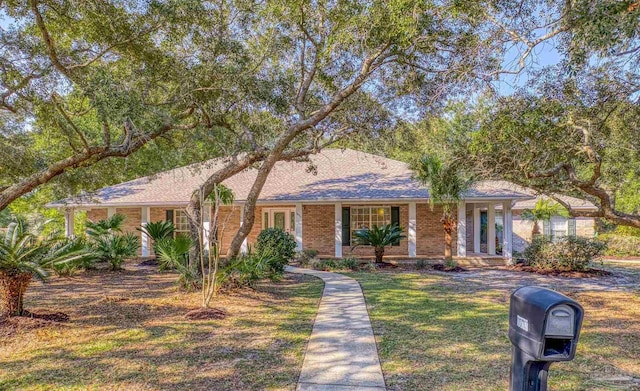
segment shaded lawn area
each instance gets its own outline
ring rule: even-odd
[[[427,273],[400,272],[396,273],[350,273],[362,285],[379,349],[383,371],[389,390],[506,390],[508,386],[511,347],[508,336],[509,289],[500,289],[454,280],[450,276]],[[550,369],[549,390],[640,390],[640,296],[636,293],[620,292],[564,292],[582,304],[586,313],[575,361],[568,363],[555,363]]]
[[[40,310],[61,311],[70,315],[72,322],[28,330],[21,329],[16,331],[0,328],[0,389],[41,390],[206,390],[294,390],[298,378],[306,345],[322,292],[322,281],[310,277],[288,274],[280,283],[263,282],[254,290],[249,289],[218,297],[213,305],[227,308],[229,315],[225,320],[187,321],[183,314],[199,305],[200,293],[185,293],[175,289],[175,275],[140,269],[117,273],[95,272],[66,279],[55,278],[47,284],[36,284],[28,290],[25,307],[36,313]]]

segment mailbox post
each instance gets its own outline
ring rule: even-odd
[[[518,288],[511,296],[509,322],[509,338],[512,344],[512,360],[510,384],[510,391],[547,391],[547,380],[549,367],[553,362],[564,361],[569,361],[574,358],[583,317],[583,309],[577,302],[564,295],[549,289],[533,286]]]

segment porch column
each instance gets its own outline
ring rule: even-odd
[[[342,258],[342,207],[341,203],[336,203],[335,206],[335,240],[334,238],[335,244],[335,258]]]
[[[150,255],[150,239],[148,235],[141,231],[141,254],[144,258]],[[150,207],[141,207],[141,227],[145,227],[149,221],[150,213]]]
[[[460,201],[457,206],[458,210],[457,227],[457,255],[460,257],[466,257],[466,204],[464,201]]]
[[[303,209],[301,203],[297,203],[295,206],[295,233],[296,247],[297,251],[303,251],[302,223],[302,217]]]
[[[512,263],[513,241],[513,228],[512,205],[512,201],[505,201],[503,204],[503,249],[502,249],[504,258],[506,259],[508,263]]]
[[[409,221],[408,224],[408,253],[409,257],[416,257],[416,241],[417,237],[416,232],[417,225],[416,210],[416,202],[410,202],[408,208]]]
[[[117,208],[113,207],[108,207],[107,210],[107,217],[110,218],[115,214],[115,209]]]
[[[245,238],[242,243],[241,245],[240,252],[244,254],[248,252],[248,245],[247,238]],[[240,209],[240,227],[242,227],[244,223],[244,204]]]
[[[473,229],[474,235],[473,246],[473,250],[475,254],[479,254],[481,248],[480,244],[481,240],[481,225],[480,208],[474,203],[473,216]]]
[[[493,203],[489,203],[487,213],[487,249],[488,255],[496,255],[496,248],[495,243],[496,239],[495,220],[495,206]]]
[[[65,236],[69,238],[74,236],[74,216],[75,212],[73,208],[69,208],[64,210],[65,226]]]

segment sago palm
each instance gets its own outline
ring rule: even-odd
[[[158,255],[157,246],[158,242],[164,239],[168,239],[173,237],[175,231],[175,227],[172,221],[158,221],[156,222],[150,222],[141,227],[135,228],[139,231],[146,235],[153,240],[153,249],[155,254]]]
[[[18,316],[23,314],[23,296],[33,277],[43,280],[49,276],[47,270],[54,265],[79,261],[94,255],[83,246],[77,246],[73,240],[51,237],[43,239],[39,239],[36,234],[28,232],[27,227],[22,221],[10,223],[4,238],[0,243],[0,316]]]
[[[546,221],[550,220],[552,216],[557,215],[569,217],[567,210],[559,204],[556,203],[551,200],[540,198],[536,203],[533,209],[527,209],[523,210],[522,215],[523,220],[531,221],[533,223],[532,232],[532,239],[540,234],[539,221]]]
[[[371,228],[365,228],[354,231],[354,247],[361,246],[370,246],[374,247],[374,251],[376,263],[382,263],[384,255],[385,247],[392,245],[400,241],[401,239],[406,237],[403,233],[403,229],[396,224],[393,225],[389,224],[381,227],[375,225]]]
[[[91,237],[97,237],[113,233],[122,232],[122,224],[127,217],[121,214],[114,214],[114,215],[106,219],[95,222],[88,221],[85,223],[87,235]]]
[[[429,200],[432,211],[436,203],[442,206],[442,216],[441,221],[445,234],[445,260],[452,260],[452,234],[456,226],[456,220],[453,213],[454,208],[462,198],[465,192],[471,184],[471,180],[466,178],[464,174],[452,165],[443,163],[438,157],[426,155],[422,157],[418,163],[413,167],[416,174],[416,178],[429,188]]]

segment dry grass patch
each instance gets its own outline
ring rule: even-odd
[[[67,279],[56,278],[44,285],[34,285],[28,293],[24,306],[34,312],[59,311],[70,314],[71,322],[32,327],[0,328],[0,389],[41,390],[173,390],[178,389],[201,390],[267,390],[294,389],[322,290],[322,281],[300,275],[288,275],[279,283],[263,282],[254,290],[243,290],[219,297],[213,305],[226,308],[228,315],[225,319],[192,321],[185,319],[185,313],[199,306],[200,294],[176,291],[174,275],[149,269],[137,269],[114,273],[94,272]]]
[[[358,273],[350,274],[362,284],[378,345],[384,374],[390,390],[506,390],[508,385],[511,350],[507,332],[510,290],[491,286],[474,285],[444,275],[408,273]],[[640,298],[637,292],[562,292],[570,295],[584,306],[586,314],[576,358],[573,362],[553,364],[548,387],[553,390],[640,390]]]

